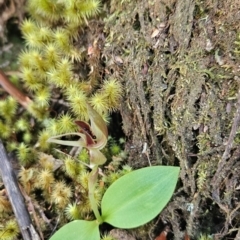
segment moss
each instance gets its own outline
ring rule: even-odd
[[[54,145],[47,142],[50,137],[58,134],[78,132],[78,127],[75,123],[76,120],[89,120],[87,109],[87,104],[91,104],[94,109],[105,119],[109,119],[109,114],[119,108],[123,90],[119,81],[104,74],[101,56],[100,39],[94,31],[100,27],[94,24],[93,17],[97,18],[102,6],[99,0],[88,0],[82,1],[78,0],[64,1],[32,0],[27,2],[28,19],[24,20],[21,25],[22,34],[25,41],[25,47],[19,56],[19,67],[21,74],[21,78],[14,78],[14,83],[33,100],[27,107],[25,112],[12,97],[7,97],[2,91],[0,105],[1,110],[0,117],[0,137],[4,139],[8,149],[15,152],[19,161],[20,169],[18,177],[27,194],[42,207],[47,205],[51,206],[48,211],[53,215],[60,213],[60,224],[67,223],[62,211],[67,208],[66,212],[72,213],[71,219],[91,217],[91,208],[88,198],[88,188],[86,180],[90,172],[73,157],[67,157],[61,152],[70,152],[70,148],[58,147],[58,153],[53,149]],[[80,161],[89,164],[89,152],[84,148],[79,157]],[[99,203],[103,192],[102,189],[95,192],[95,197]],[[73,207],[77,205],[82,212],[79,216],[72,211]],[[41,228],[45,231],[47,225],[43,223]],[[77,202],[77,204],[68,205],[72,202]],[[91,52],[89,48],[91,44],[93,48]]]

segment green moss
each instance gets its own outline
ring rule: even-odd
[[[88,199],[88,182],[89,170],[79,162],[89,163],[89,152],[83,148],[76,159],[55,152],[53,144],[46,142],[51,136],[78,131],[78,127],[75,123],[76,120],[89,120],[87,109],[87,103],[91,105],[105,120],[111,112],[118,109],[123,92],[120,82],[116,78],[102,79],[102,67],[100,55],[100,49],[95,49],[99,54],[90,56],[86,53],[92,40],[87,38],[86,30],[91,18],[97,16],[101,9],[101,3],[97,0],[87,0],[83,1],[77,0],[64,1],[36,0],[28,0],[27,7],[29,18],[23,21],[21,27],[26,46],[19,56],[19,66],[22,77],[17,79],[15,83],[32,101],[25,112],[12,97],[5,97],[0,102],[0,137],[5,140],[8,150],[15,151],[21,168],[18,176],[21,184],[34,201],[38,201],[39,205],[43,204],[44,209],[46,205],[52,206],[48,209],[53,216],[65,209],[69,219],[88,218],[91,214],[91,208]],[[93,193],[99,204],[104,189],[99,188]],[[120,153],[118,146],[113,147],[111,155],[116,155]],[[71,149],[57,146],[59,150],[68,154]],[[66,223],[66,218],[60,213],[60,224]],[[79,205],[78,212],[72,211]],[[81,217],[77,214],[82,210]],[[74,201],[78,204],[69,204]],[[35,193],[40,190],[40,194]]]

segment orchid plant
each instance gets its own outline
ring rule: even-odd
[[[96,165],[103,165],[106,161],[106,157],[102,154],[100,150],[104,148],[107,143],[108,133],[106,124],[100,115],[87,103],[87,108],[90,121],[90,125],[83,121],[78,121],[74,122],[81,128],[78,133],[72,132],[74,133],[68,133],[55,136],[48,139],[48,142],[55,143],[67,146],[79,147],[80,149],[84,147],[84,148],[88,149],[90,157],[90,167],[92,168]],[[65,136],[71,136],[75,135],[80,137],[79,140],[75,141],[61,140],[59,139]]]
[[[51,137],[48,142],[69,146],[75,146],[88,149],[90,158],[90,164],[89,166],[92,170],[88,179],[88,195],[92,209],[96,218],[94,221],[75,220],[67,224],[58,230],[49,240],[57,240],[65,239],[74,240],[100,240],[100,236],[99,225],[105,222],[119,228],[134,228],[143,225],[155,217],[163,209],[170,199],[174,191],[177,182],[179,171],[179,167],[161,166],[148,167],[134,171],[125,175],[113,183],[107,190],[102,198],[101,207],[101,215],[100,213],[94,195],[95,186],[98,178],[99,166],[106,162],[106,158],[100,150],[104,148],[107,142],[108,133],[106,124],[100,115],[88,104],[87,108],[90,120],[90,125],[82,121],[75,121],[80,128],[79,133],[69,133]],[[75,135],[81,138],[76,141],[61,140],[60,138],[71,135]]]
[[[87,108],[90,121],[90,125],[83,121],[78,121],[74,122],[81,128],[78,133],[72,132],[74,133],[68,133],[55,136],[48,139],[48,142],[55,143],[67,146],[80,147],[80,151],[83,147],[89,150],[90,162],[89,166],[92,170],[89,176],[88,185],[89,194],[88,194],[91,206],[94,213],[99,223],[102,223],[102,219],[101,219],[97,204],[94,197],[94,191],[97,180],[98,172],[98,165],[102,165],[106,162],[106,158],[100,150],[104,148],[107,143],[108,133],[106,124],[101,116],[87,103]],[[65,136],[69,136],[74,135],[81,137],[76,141],[61,140],[59,139]]]

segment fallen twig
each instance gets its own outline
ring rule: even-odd
[[[27,109],[29,105],[32,101],[29,97],[24,94],[10,82],[6,75],[0,70],[0,84],[5,90],[7,92],[20,103],[23,107]]]
[[[30,216],[25,205],[23,196],[22,195],[18,184],[17,179],[12,167],[10,160],[9,160],[5,149],[2,143],[1,138],[0,140],[0,170],[2,177],[3,182],[5,187],[15,215],[17,221],[24,240],[40,240],[38,233],[37,233],[32,224]]]

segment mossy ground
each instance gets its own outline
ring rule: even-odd
[[[184,239],[185,233],[189,235],[191,239],[195,239],[202,233],[214,235],[216,239],[237,239],[240,235],[239,188],[240,184],[239,173],[239,136],[238,129],[229,155],[226,161],[222,159],[238,108],[237,101],[239,88],[240,72],[239,66],[240,58],[240,17],[239,13],[240,3],[236,0],[195,1],[167,0],[158,1],[128,0],[111,0],[104,3],[105,19],[102,23],[90,22],[89,27],[90,31],[85,40],[92,44],[96,38],[94,53],[98,54],[97,62],[91,63],[100,67],[100,75],[109,75],[121,81],[124,87],[124,98],[122,102],[120,111],[122,122],[118,120],[113,128],[122,128],[127,139],[125,148],[129,155],[128,162],[134,169],[149,165],[149,159],[152,165],[181,165],[181,171],[179,184],[171,201],[162,213],[151,223],[131,233],[138,239],[146,239],[153,238],[166,227],[166,222],[170,227],[173,233],[168,235],[171,239]]]

